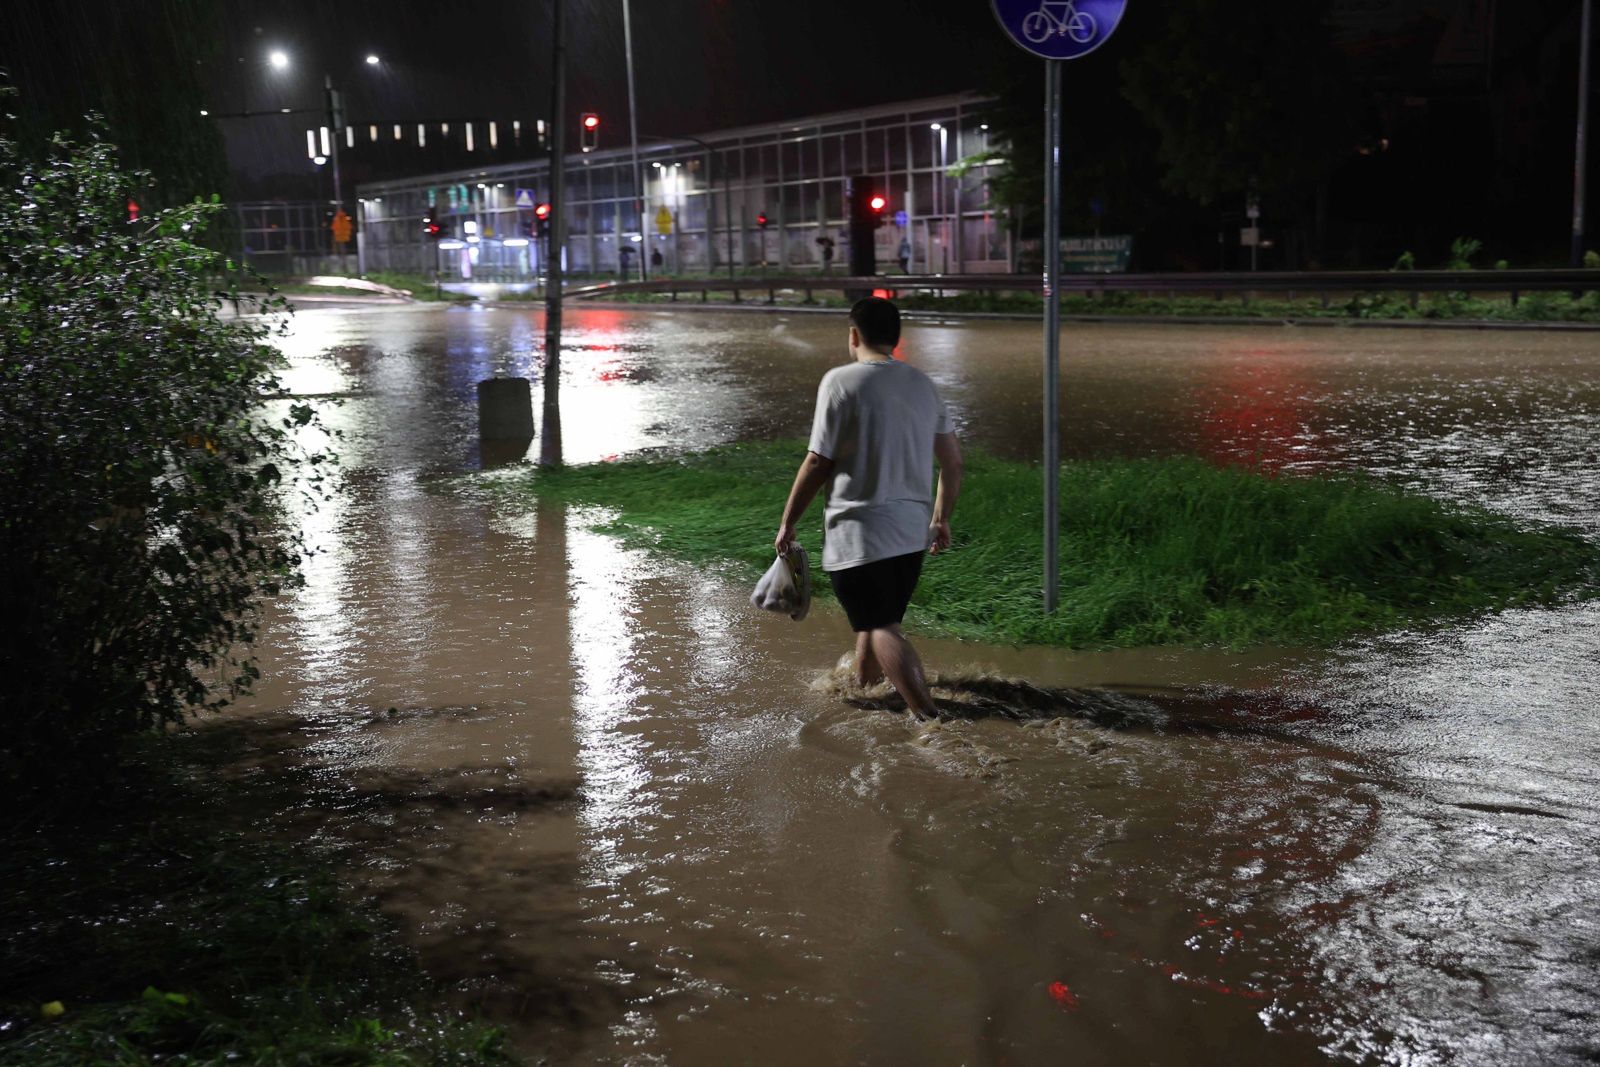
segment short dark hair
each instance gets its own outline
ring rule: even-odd
[[[857,328],[865,345],[877,349],[893,349],[898,343],[901,331],[900,312],[892,302],[882,297],[872,296],[858,300],[850,309],[849,316],[851,324]]]

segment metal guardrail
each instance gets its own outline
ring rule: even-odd
[[[1073,274],[1061,276],[1060,291],[1067,294],[1130,292],[1153,294],[1212,294],[1219,300],[1226,294],[1302,293],[1327,297],[1332,293],[1409,292],[1414,305],[1420,292],[1487,292],[1508,294],[1514,303],[1524,292],[1551,291],[1589,292],[1600,290],[1600,269],[1510,270],[1453,271],[1369,271]],[[733,294],[734,302],[741,302],[744,294],[766,294],[766,303],[775,303],[778,291],[804,292],[808,301],[816,291],[961,292],[1042,292],[1042,277],[1032,274],[826,276],[811,274],[737,278],[661,278],[640,282],[597,283],[567,289],[566,295],[580,300],[640,293],[666,293],[675,301],[682,294],[696,295],[704,303],[712,292]]]

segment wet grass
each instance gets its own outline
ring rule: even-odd
[[[991,642],[1081,647],[1193,644],[1239,646],[1261,643],[1325,645],[1362,633],[1430,624],[1498,609],[1600,595],[1600,547],[1571,531],[1525,524],[1480,509],[1454,506],[1360,477],[1276,477],[1188,458],[1069,462],[1061,478],[1061,605],[1051,617],[1041,612],[1042,486],[1037,466],[971,455],[950,552],[928,560],[907,621],[918,630]],[[574,504],[603,506],[611,516],[598,527],[687,561],[727,563],[735,580],[753,581],[771,560],[771,538],[804,443],[787,441],[725,447],[698,454],[530,473],[512,489]],[[817,559],[821,543],[821,505],[814,504],[799,534]]]
[[[506,1063],[499,1032],[451,1010],[377,910],[340,889],[329,861],[314,843],[272,844],[259,830],[296,802],[286,781],[224,782],[217,770],[229,763],[226,729],[184,746],[182,757],[163,739],[151,739],[116,783],[95,780],[69,800],[35,801],[0,834],[7,863],[0,898],[6,929],[0,956],[0,1064],[42,1066],[88,1064],[401,1065]]]

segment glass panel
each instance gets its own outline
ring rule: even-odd
[[[791,140],[785,142],[782,146],[782,165],[785,181],[792,181],[808,176],[808,169],[803,162],[803,154],[801,150],[801,142]]]
[[[707,199],[704,194],[690,194],[684,198],[683,205],[679,213],[678,223],[680,230],[689,231],[695,231],[702,230],[707,222],[705,218]]]
[[[933,196],[934,185],[931,175],[926,173],[912,175],[912,197],[915,208],[915,212],[920,218],[936,214],[938,207]]]
[[[844,192],[844,182],[839,180],[830,180],[822,183],[822,195],[827,219],[842,224],[845,219]]]
[[[860,172],[864,166],[864,135],[859,131],[852,131],[842,135],[843,159],[843,176],[851,176]]]
[[[937,162],[939,141],[941,132],[933,130],[925,125],[911,127],[910,132],[911,137],[913,166],[919,168],[931,167]]]
[[[827,134],[820,139],[821,158],[821,174],[828,177],[839,176],[843,174],[843,155],[842,138],[836,134]]]
[[[908,166],[907,159],[906,131],[904,127],[898,127],[888,132],[889,138],[889,168],[894,169],[904,169]]]
[[[888,167],[888,137],[884,130],[869,130],[866,134],[866,154],[861,166],[860,173],[881,173]]]
[[[804,185],[786,184],[782,188],[783,222],[790,226],[806,223],[814,215],[814,208],[807,204],[803,195]]]

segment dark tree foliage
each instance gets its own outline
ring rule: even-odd
[[[1324,19],[1326,3],[1283,4],[1274,0],[1197,0],[1192,4],[1132,8],[1109,42],[1094,54],[1063,67],[1063,233],[1135,233],[1135,262],[1144,269],[1215,268],[1218,229],[1241,226],[1246,191],[1255,188],[1277,232],[1293,232],[1293,261],[1314,260],[1324,189],[1354,150],[1362,94],[1347,76]],[[1040,234],[1043,193],[1043,62],[1022,57],[986,78],[999,98],[989,122],[1005,164],[991,184],[994,206],[1014,220],[1024,238]]]
[[[220,0],[8,0],[0,17],[0,80],[21,91],[11,102],[16,116],[12,134],[29,153],[41,153],[58,130],[86,135],[85,115],[101,115],[125,167],[152,175],[135,193],[141,205],[155,209],[230,191],[224,143],[213,119],[201,116],[206,71],[217,65],[220,33]]]
[[[1164,8],[1160,33],[1122,65],[1123,92],[1158,135],[1156,159],[1163,186],[1204,206],[1257,189],[1263,199],[1302,205],[1328,177],[1333,166],[1350,155],[1357,137],[1358,94],[1352,87],[1326,21],[1326,1],[1285,3],[1280,0],[1194,0]]]
[[[320,496],[324,455],[300,443],[323,438],[313,409],[292,403],[269,416],[263,397],[278,391],[278,356],[263,318],[229,315],[213,280],[233,272],[219,254],[196,243],[216,205],[196,202],[129,221],[125,201],[145,177],[119,168],[111,143],[57,139],[43,159],[31,159],[0,132],[0,558],[0,601],[9,617],[0,629],[0,780],[104,754],[118,735],[176,721],[189,709],[222,707],[259,676],[250,656],[259,602],[295,579],[301,544],[268,523],[286,491]]]

